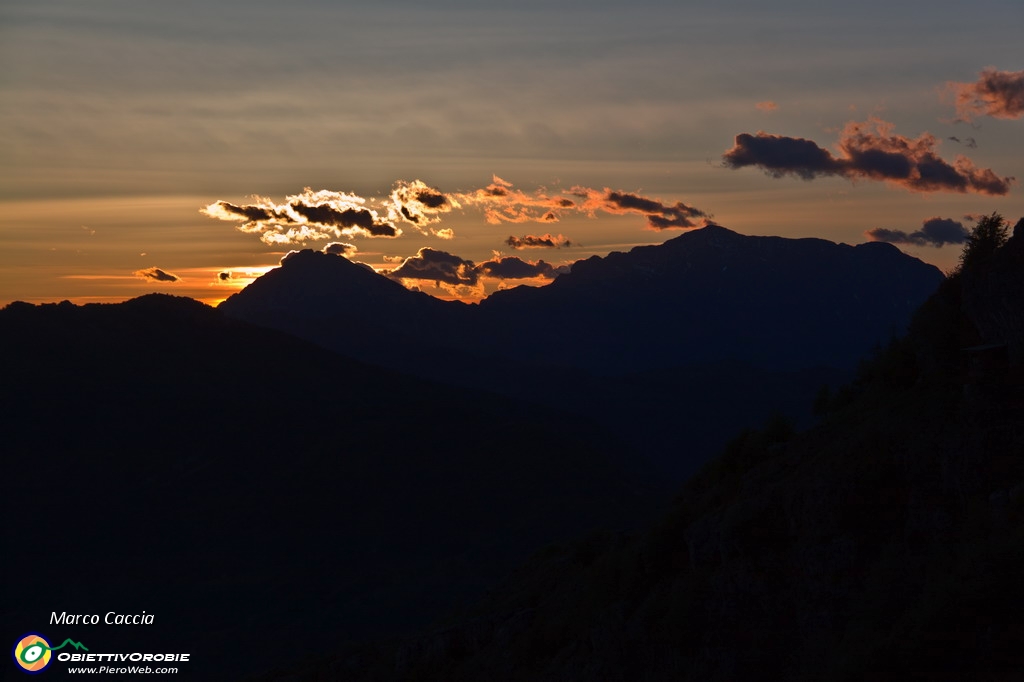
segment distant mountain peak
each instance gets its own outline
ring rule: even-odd
[[[428,295],[409,291],[399,283],[377,273],[369,266],[351,261],[341,256],[307,249],[290,253],[282,259],[281,266],[266,273],[241,291],[232,295],[220,305],[221,310],[245,318],[249,309],[276,310],[313,315],[334,314],[350,307],[370,306],[396,302]]]
[[[354,262],[342,256],[311,249],[304,249],[297,251],[292,251],[282,258],[281,267],[289,268],[304,267],[314,267],[318,265],[324,267],[343,268],[351,266],[373,270],[366,265]]]
[[[407,360],[413,349],[428,343],[434,350],[420,362],[437,363],[437,353],[479,353],[544,366],[557,357],[561,366],[612,373],[707,362],[737,361],[772,369],[814,366],[849,367],[873,346],[904,330],[916,306],[931,294],[943,277],[939,270],[886,244],[854,246],[819,239],[745,235],[715,224],[684,233],[666,242],[575,262],[570,272],[539,288],[520,287],[497,292],[474,307],[438,300],[338,256],[309,251],[293,252],[282,264],[221,304],[227,314],[289,331],[369,361],[389,362],[382,349]]]

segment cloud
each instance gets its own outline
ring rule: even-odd
[[[133,275],[146,279],[163,282],[176,282],[181,281],[181,278],[173,274],[156,267],[152,267],[135,271],[134,270]]]
[[[723,154],[723,164],[734,169],[755,165],[774,177],[793,175],[808,180],[821,176],[835,175],[853,180],[860,179],[883,180],[911,191],[922,192],[948,191],[1001,195],[1007,194],[1014,177],[999,178],[992,170],[978,168],[966,157],[958,155],[952,164],[940,158],[936,153],[937,139],[927,132],[915,139],[893,134],[893,125],[875,118],[865,123],[853,122],[846,126],[837,145],[840,153],[837,157],[811,140],[781,136],[760,132],[755,135],[744,133],[736,136],[734,146]]]
[[[623,191],[575,186],[568,190],[550,192],[543,188],[530,192],[520,190],[498,176],[492,176],[492,182],[485,187],[469,191],[445,193],[419,180],[397,180],[387,198],[367,199],[351,193],[305,188],[302,193],[285,197],[282,203],[254,195],[250,203],[242,205],[220,200],[201,208],[200,212],[209,217],[234,223],[240,231],[256,235],[269,246],[304,245],[309,242],[367,237],[399,237],[403,231],[395,225],[402,223],[412,225],[421,234],[448,241],[456,237],[453,228],[435,226],[452,210],[471,207],[482,211],[486,221],[492,224],[536,222],[543,224],[557,223],[566,212],[595,217],[597,213],[643,215],[648,229],[687,229],[707,224],[710,214],[681,202],[669,203]],[[570,241],[561,235],[556,238],[548,234],[541,237],[529,235],[507,242],[515,248],[549,247],[542,241],[549,238],[555,246],[570,246]]]
[[[880,241],[895,244],[905,244],[917,246],[932,246],[937,248],[947,244],[961,244],[966,241],[970,233],[962,223],[951,219],[934,217],[923,221],[921,229],[911,233],[883,228],[876,228],[865,232],[865,236],[871,241]]]
[[[478,264],[447,252],[424,247],[420,249],[415,256],[404,259],[400,266],[384,274],[394,279],[433,281],[436,285],[465,286],[476,286],[480,278],[506,279],[553,278],[563,271],[542,260],[531,262],[513,256],[507,257],[498,257]]]
[[[562,195],[551,196],[543,190],[527,193],[514,188],[513,184],[495,175],[490,184],[483,188],[457,194],[457,199],[466,204],[478,206],[484,211],[485,218],[490,224],[536,222],[557,222],[559,212],[576,208],[576,201],[569,197]]]
[[[225,282],[230,281],[233,277],[233,273],[229,271],[225,271],[218,273],[217,279],[221,282]]]
[[[768,113],[778,110],[778,106],[775,102],[771,101],[764,101],[756,103],[755,107],[759,110]]]
[[[576,185],[566,192],[549,193],[544,189],[529,193],[514,188],[513,184],[494,175],[491,184],[481,189],[456,194],[460,202],[482,208],[486,219],[490,224],[535,222],[542,223],[557,222],[563,212],[575,212],[593,216],[598,212],[621,215],[626,214],[644,215],[649,229],[679,229],[699,227],[708,221],[693,219],[711,217],[708,213],[680,202],[666,204],[658,200],[607,188],[600,190]]]
[[[530,234],[519,236],[510,235],[505,243],[514,249],[518,250],[532,248],[559,248],[572,246],[572,242],[567,238],[560,234],[556,236],[547,233],[543,235],[532,235]]]
[[[341,256],[345,256],[354,255],[358,250],[356,246],[348,243],[333,242],[328,244],[322,249],[323,253]]]
[[[398,237],[402,231],[374,210],[365,206],[366,200],[354,194],[324,190],[314,191],[308,187],[300,194],[287,196],[283,204],[277,204],[266,198],[255,196],[251,205],[237,205],[220,200],[199,210],[209,217],[232,222],[242,221],[238,229],[244,232],[258,235],[263,242],[269,245],[299,244],[312,241],[358,236],[371,237]]]
[[[947,139],[954,142],[963,144],[969,148],[977,148],[977,143],[974,137],[966,137],[962,139],[956,136],[949,136]]]
[[[405,259],[399,267],[389,272],[389,276],[396,279],[408,279],[433,281],[438,284],[443,283],[454,285],[475,285],[477,281],[477,269],[473,262],[446,252],[425,247],[418,250],[416,256]]]
[[[947,83],[947,89],[955,95],[957,114],[964,120],[971,120],[977,116],[981,115],[1004,119],[1018,119],[1024,117],[1024,70],[1015,72],[1001,71],[988,67],[981,72],[977,81],[972,83],[963,83],[951,82]]]
[[[659,230],[677,228],[693,228],[706,224],[705,220],[694,222],[693,218],[708,218],[709,214],[680,202],[670,205],[635,194],[606,190],[604,200],[601,210],[614,214],[633,213],[639,213],[646,217],[649,228]]]
[[[401,219],[418,227],[437,223],[442,219],[440,214],[449,212],[454,208],[462,208],[457,200],[426,184],[419,180],[407,181],[399,180],[394,185],[390,198],[392,212],[391,216],[393,220]]]
[[[557,274],[554,266],[542,260],[532,263],[513,256],[482,262],[477,269],[480,276],[502,279],[523,279],[540,277],[549,279],[553,279]]]

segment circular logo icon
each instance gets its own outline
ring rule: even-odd
[[[21,638],[16,644],[13,651],[15,661],[22,670],[31,674],[36,674],[43,671],[51,662],[52,654],[49,643],[40,635],[33,632]]]

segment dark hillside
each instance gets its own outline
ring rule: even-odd
[[[152,295],[117,305],[11,305],[0,311],[0,429],[8,474],[3,477],[5,581],[4,627],[23,630],[48,624],[51,610],[102,614],[112,609],[139,609],[156,615],[155,632],[44,629],[52,637],[74,636],[97,645],[125,647],[136,641],[194,652],[199,679],[213,679],[294,659],[282,642],[302,641],[308,651],[373,634],[402,632],[475,595],[539,545],[595,527],[630,525],[651,508],[651,489],[639,486],[612,463],[616,442],[593,423],[478,391],[471,393],[363,365],[284,334],[236,322],[193,300]]]
[[[1024,387],[1019,360],[1008,354],[985,355],[1023,340],[1012,324],[996,327],[1000,336],[974,321],[991,304],[1015,321],[1024,311],[1024,292],[988,291],[983,304],[974,302],[976,282],[1015,282],[1023,236],[1020,231],[983,262],[967,263],[917,312],[909,334],[861,364],[856,381],[835,394],[818,396],[819,425],[798,435],[784,418],[742,433],[681,488],[672,511],[640,535],[596,534],[539,552],[481,602],[417,637],[389,641],[290,673],[289,680],[315,679],[329,669],[333,679],[374,680],[890,680],[1017,680],[1024,669],[1024,580]]]
[[[404,287],[344,258],[308,251],[291,255],[282,264],[224,302],[218,309],[232,317],[290,333],[351,357],[473,391],[484,390],[600,420],[629,447],[629,459],[646,464],[679,483],[726,443],[728,435],[781,411],[808,425],[813,394],[824,384],[835,386],[848,380],[858,359],[875,346],[905,332],[912,313],[944,279],[937,269],[880,242],[850,246],[822,240],[740,235],[721,226],[707,226],[657,245],[580,261],[546,287],[502,290],[477,305],[443,302]]]

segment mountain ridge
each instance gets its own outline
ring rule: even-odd
[[[942,272],[886,244],[870,243],[851,246],[819,239],[746,236],[716,225],[694,230],[663,243],[581,260],[545,287],[522,287],[496,292],[476,305],[460,305],[399,288],[398,284],[340,261],[334,256],[307,251],[289,256],[280,268],[260,278],[219,305],[228,315],[283,329],[344,352],[368,352],[365,346],[357,350],[339,329],[324,328],[325,319],[342,316],[389,351],[425,342],[435,354],[446,348],[469,354],[485,347],[487,356],[520,360],[532,365],[557,363],[590,371],[619,373],[712,360],[738,360],[780,369],[820,364],[850,368],[868,348],[904,331],[912,311],[937,287]],[[622,333],[624,327],[641,332],[641,341],[630,342]],[[371,361],[387,363],[387,353],[377,352]],[[430,353],[420,353],[415,362],[423,362]]]
[[[782,412],[807,425],[815,393],[824,385],[837,386],[848,379],[862,355],[905,330],[913,310],[937,287],[943,276],[937,269],[884,244],[840,245],[824,240],[745,236],[717,225],[685,233],[667,242],[580,261],[544,288],[519,287],[495,293],[475,306],[431,299],[337,256],[304,252],[220,304],[224,314],[285,331],[359,360],[472,390],[487,390],[600,419],[631,446],[633,461],[647,461],[677,480],[683,478],[725,443],[726,435]],[[367,297],[382,304],[353,304],[363,290],[379,290],[387,295]],[[719,367],[721,382],[702,368]],[[680,438],[680,422],[691,437]]]
[[[298,639],[313,647],[374,632],[396,633],[483,590],[527,553],[564,535],[608,524],[630,524],[648,514],[658,489],[619,466],[614,436],[592,421],[483,391],[473,393],[352,360],[276,330],[255,327],[189,298],[153,294],[117,304],[12,304],[0,309],[0,422],[5,456],[25,469],[0,481],[3,511],[45,531],[47,541],[25,544],[20,523],[7,524],[1,540],[7,569],[18,578],[18,589],[5,592],[5,632],[11,641],[52,609],[98,614],[127,603],[156,614],[164,646],[203,657],[191,679],[225,679],[247,668],[281,664],[290,653],[279,642]],[[118,647],[148,646],[145,632],[118,634]],[[74,531],[62,524],[74,517]]]

